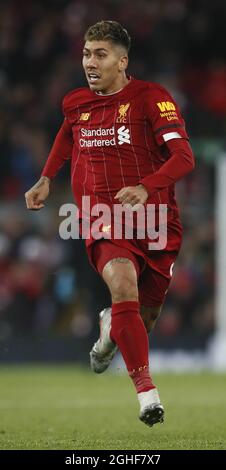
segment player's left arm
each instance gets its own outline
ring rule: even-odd
[[[170,140],[165,144],[168,150],[169,155],[169,159],[161,166],[159,170],[152,174],[148,175],[140,180],[140,184],[136,186],[124,187],[116,194],[115,198],[119,200],[122,204],[129,204],[133,205],[138,203],[143,204],[147,201],[148,197],[155,192],[160,191],[175,183],[193,170],[195,163],[193,152],[188,141],[181,138]]]
[[[140,203],[144,204],[150,195],[156,192],[164,189],[173,184],[193,170],[195,163],[194,156],[188,140],[187,131],[186,133],[184,122],[177,105],[168,92],[161,87],[158,87],[156,95],[153,100],[153,93],[147,98],[147,108],[146,112],[154,134],[156,142],[159,147],[166,146],[169,159],[155,172],[142,178],[139,185],[132,187],[127,187],[123,188],[116,194],[115,198],[119,200],[122,204],[128,203],[132,205]],[[170,111],[167,111],[166,107],[170,108]]]
[[[168,140],[165,144],[167,148],[169,156],[169,159],[161,166],[159,170],[152,174],[147,176],[140,180],[140,183],[145,187],[147,191],[149,196],[154,193],[162,190],[175,183],[193,170],[195,165],[195,161],[193,153],[190,145],[188,141],[182,138]]]

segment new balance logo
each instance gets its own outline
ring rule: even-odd
[[[118,141],[119,145],[123,145],[121,144],[126,143],[130,144],[130,136],[129,129],[126,129],[124,125],[117,130],[118,136]]]
[[[81,113],[79,119],[81,121],[85,121],[89,120],[90,116],[90,113]]]
[[[162,101],[164,102],[158,102],[157,105],[161,112],[170,111],[175,111],[175,106],[172,102],[166,101]]]

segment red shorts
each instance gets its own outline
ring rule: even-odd
[[[112,259],[120,257],[130,259],[134,264],[137,274],[138,279],[139,299],[140,304],[149,307],[155,307],[163,304],[172,276],[172,269],[178,254],[180,248],[182,235],[181,223],[176,221],[168,226],[168,239],[166,248],[164,250],[148,251],[148,244],[146,240],[109,240],[103,239],[95,241],[87,246],[87,251],[90,262],[101,276],[105,264]]]

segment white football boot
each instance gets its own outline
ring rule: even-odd
[[[164,409],[161,404],[158,392],[156,388],[155,388],[145,392],[138,393],[138,398],[140,405],[140,412],[139,419],[143,422],[148,426],[151,427],[155,424],[164,422]]]
[[[100,328],[100,336],[99,338],[92,348],[90,352],[90,365],[93,372],[98,373],[102,373],[107,369],[117,350],[117,345],[112,341],[110,337],[111,321],[111,308],[105,308],[100,312],[99,316],[100,322],[99,320]]]

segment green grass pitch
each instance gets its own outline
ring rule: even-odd
[[[159,389],[161,399],[165,407],[166,415],[165,424],[148,428],[138,420],[138,404],[132,383],[126,375],[115,375],[108,373],[96,375],[87,370],[69,366],[34,366],[25,367],[5,366],[0,368],[0,449],[45,449],[98,450],[103,449],[117,450],[226,449],[226,375],[210,374],[155,374],[154,380]]]

